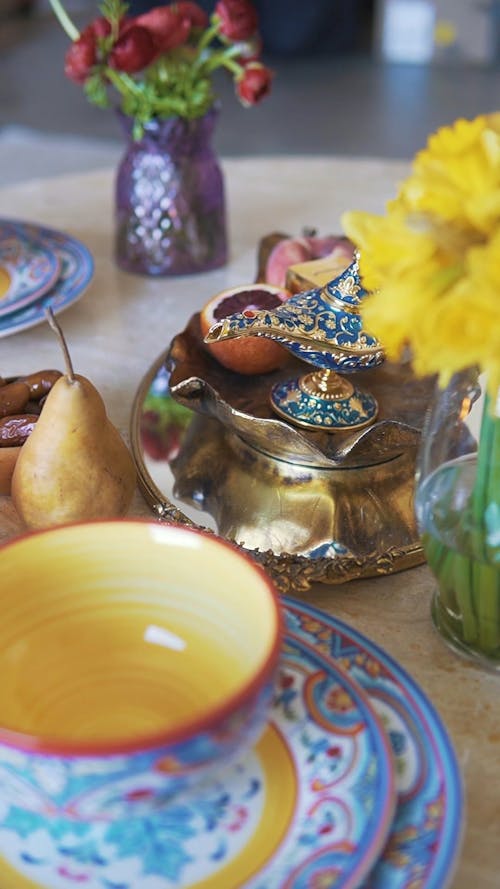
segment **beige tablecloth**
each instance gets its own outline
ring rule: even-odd
[[[71,351],[75,370],[89,377],[101,392],[113,422],[127,435],[132,400],[143,374],[196,309],[211,296],[228,286],[253,280],[256,268],[256,244],[262,235],[275,229],[297,235],[304,226],[314,226],[322,233],[338,231],[340,215],[345,209],[359,208],[380,212],[407,170],[405,164],[365,159],[275,158],[224,160],[230,225],[231,258],[227,268],[202,276],[155,280],[124,274],[113,261],[113,178],[111,170],[33,181],[0,190],[0,216],[27,219],[64,230],[84,241],[95,257],[95,277],[84,296],[60,317]],[[426,566],[391,576],[334,587],[317,586],[308,594],[309,601],[340,617],[384,647],[414,676],[435,705],[451,734],[463,773],[467,809],[464,839],[452,889],[498,889],[500,885],[500,730],[497,710],[500,704],[500,678],[480,671],[449,652],[430,625],[429,603],[433,582]],[[46,324],[0,340],[0,374],[12,375],[62,364],[59,345]],[[131,511],[140,515],[149,513],[138,491]]]

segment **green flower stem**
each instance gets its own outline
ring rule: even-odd
[[[206,63],[205,69],[207,73],[210,73],[217,68],[222,67],[229,71],[238,78],[243,73],[243,68],[236,60],[225,54],[215,55]]]
[[[428,564],[438,581],[442,622],[450,634],[475,651],[500,662],[500,415],[495,415],[490,397],[486,395],[481,422],[481,428],[476,461],[476,474],[468,505],[459,517],[455,511],[450,513],[451,527],[446,526],[437,538],[427,531],[422,540]],[[449,545],[445,536],[450,533],[455,541]],[[440,504],[442,510],[447,506],[445,501]],[[454,526],[458,516],[459,527]]]
[[[472,567],[471,561],[467,556],[456,552],[443,545],[438,539],[427,534],[424,541],[424,547],[426,558],[430,568],[438,582],[441,601],[447,610],[451,613],[460,613],[462,622],[461,633],[464,640],[470,643],[474,643],[478,636],[477,622],[474,603],[471,571]]]
[[[141,87],[137,85],[133,79],[126,74],[121,74],[110,68],[105,68],[105,77],[108,79],[121,95],[126,96],[132,94],[138,97],[142,95],[142,91]]]
[[[477,457],[477,469],[471,504],[474,533],[474,550],[479,559],[486,559],[486,552],[484,520],[485,511],[491,496],[490,485],[490,467],[493,456],[495,433],[495,420],[490,411],[490,399],[488,393],[485,398],[481,423],[481,429],[479,447]]]
[[[459,636],[464,644],[487,656],[500,660],[500,566],[498,556],[498,548],[500,513],[500,417],[494,415],[488,395],[484,404],[476,466],[476,475],[468,506],[463,513],[461,524],[461,536],[452,550],[444,541],[425,534],[424,547],[429,565],[438,580],[442,612],[453,633]],[[463,541],[463,552],[456,551],[461,546]]]
[[[182,116],[186,113],[186,104],[184,100],[175,98],[173,95],[162,100],[158,98],[156,105],[157,114],[162,115],[171,115],[178,114]]]
[[[473,588],[478,610],[480,646],[486,653],[500,648],[500,567],[491,563],[488,541],[487,509],[500,501],[500,419],[494,415],[490,398],[486,396],[481,425],[481,434],[477,462],[477,473],[472,498],[472,510],[475,532],[475,548],[480,560],[474,564],[473,575]]]
[[[237,45],[233,45],[217,50],[213,50],[209,53],[201,53],[192,67],[192,69],[206,76],[218,68],[223,67],[235,74],[239,76],[243,69],[240,63],[235,60],[241,56],[241,50]]]
[[[198,43],[198,52],[202,52],[211,42],[219,33],[220,23],[219,19],[214,17],[213,23],[203,34],[200,39]]]
[[[496,551],[500,534],[500,395],[495,405],[490,401],[489,422],[493,429],[489,464],[490,468],[489,475],[489,501],[486,505],[487,509],[486,518],[487,533],[485,537],[486,541],[486,554],[491,562],[497,555],[497,564],[500,557]]]
[[[241,58],[242,54],[241,47],[241,43],[235,43],[228,45],[224,48],[223,54],[226,58],[230,58],[234,57],[237,58]]]
[[[460,615],[460,626],[456,626],[456,631],[468,644],[475,644],[478,639],[478,627],[473,593],[472,572],[472,563],[468,556],[453,551],[442,545],[436,538],[426,535],[424,547],[427,561],[438,583],[441,603],[447,613]]]
[[[436,577],[439,578],[443,569],[443,564],[446,557],[446,550],[438,539],[429,534],[425,534],[423,544],[424,542],[425,555],[430,568]]]
[[[474,565],[472,560],[466,555],[454,552],[453,555],[454,566],[453,575],[453,587],[457,603],[462,619],[462,634],[464,642],[473,644],[477,642],[479,633],[474,594]]]
[[[474,565],[473,587],[478,605],[479,648],[486,653],[497,653],[500,646],[500,573],[498,567],[490,564]]]
[[[477,618],[475,611],[471,573],[472,569],[471,560],[466,556],[451,550],[446,547],[437,539],[427,534],[424,540],[424,548],[427,561],[438,583],[441,604],[449,614],[460,614],[460,626],[456,626],[456,632],[460,634],[464,641],[473,644],[477,642],[478,636]]]
[[[72,41],[76,41],[79,37],[80,33],[70,18],[59,0],[49,0],[51,6],[53,11],[67,35]]]
[[[439,584],[442,589],[446,591],[447,598],[454,589],[455,571],[455,566],[454,553],[447,548],[442,548],[443,550],[440,560],[438,571]]]

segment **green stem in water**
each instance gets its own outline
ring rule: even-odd
[[[462,635],[464,642],[473,644],[478,641],[478,623],[476,613],[474,590],[474,562],[466,555],[459,553],[453,553],[453,589],[462,620]]]
[[[439,578],[442,570],[443,563],[445,558],[446,550],[438,539],[427,532],[423,538],[423,545],[427,562],[436,578]]]
[[[500,419],[494,413],[490,397],[486,395],[481,424],[481,431],[477,462],[477,472],[472,497],[472,512],[474,527],[474,549],[477,553],[478,560],[473,567],[472,585],[479,619],[479,638],[480,646],[486,653],[500,650],[500,570],[498,564],[494,564],[494,549],[488,543],[491,532],[488,523],[488,515],[493,515],[493,520],[497,518],[500,499]]]
[[[449,549],[431,535],[426,534],[423,541],[427,561],[438,583],[439,589],[439,598],[441,606],[448,615],[460,614],[460,623],[456,622],[455,633],[462,637],[464,641],[472,644],[476,642],[478,637],[477,623],[474,605],[472,581],[472,567],[471,560],[466,556]]]
[[[500,647],[500,574],[498,566],[490,564],[474,565],[473,589],[477,599],[479,614],[479,644],[482,651],[489,653],[498,654]]]
[[[59,0],[49,0],[51,6],[54,13],[67,35],[72,41],[76,41],[80,37],[80,33],[70,18]]]
[[[457,538],[451,550],[444,539],[440,540],[426,533],[423,543],[429,566],[438,580],[443,621],[464,644],[489,657],[500,660],[500,415],[494,411],[491,396],[487,395],[484,403],[476,462],[476,472],[468,506],[463,512],[452,535]],[[458,515],[450,503],[450,519]],[[449,475],[450,483],[453,488],[453,477]],[[446,498],[440,507],[446,508]]]
[[[489,490],[490,494],[485,513],[486,535],[486,550],[489,561],[498,563],[500,559],[498,548],[500,537],[500,398],[498,396],[496,404],[490,403],[490,421],[494,429],[490,457]]]
[[[495,419],[490,412],[490,398],[486,394],[483,409],[481,423],[480,438],[477,459],[476,477],[471,500],[473,527],[473,537],[474,551],[478,558],[482,560],[486,559],[485,544],[485,533],[484,516],[490,497],[490,463],[493,456],[493,452],[495,433]]]
[[[454,586],[454,554],[446,548],[441,556],[437,575],[440,588],[444,593],[447,600],[453,592]]]

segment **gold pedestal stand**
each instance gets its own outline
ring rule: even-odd
[[[363,429],[332,433],[297,429],[277,418],[268,401],[269,385],[288,378],[303,365],[294,360],[275,375],[244,379],[221,368],[203,346],[196,315],[185,330],[153,364],[137,392],[132,414],[131,439],[143,493],[159,519],[204,527],[243,547],[272,574],[281,592],[304,594],[312,582],[339,583],[362,577],[384,575],[423,563],[424,559],[413,513],[415,459],[424,415],[433,390],[433,381],[415,381],[408,367],[387,364],[365,374],[379,405],[378,421]],[[153,449],[148,441],[155,416],[157,443]],[[341,382],[350,388],[353,380],[343,375]]]

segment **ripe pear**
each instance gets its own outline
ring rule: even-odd
[[[66,372],[54,384],[48,394],[36,426],[22,447],[12,476],[11,497],[22,520],[28,529],[38,529],[71,522],[124,516],[129,508],[136,486],[136,471],[130,452],[115,426],[109,420],[102,397],[90,381],[85,377],[74,373],[64,336],[50,309],[47,313],[49,323],[59,337],[65,358]]]

